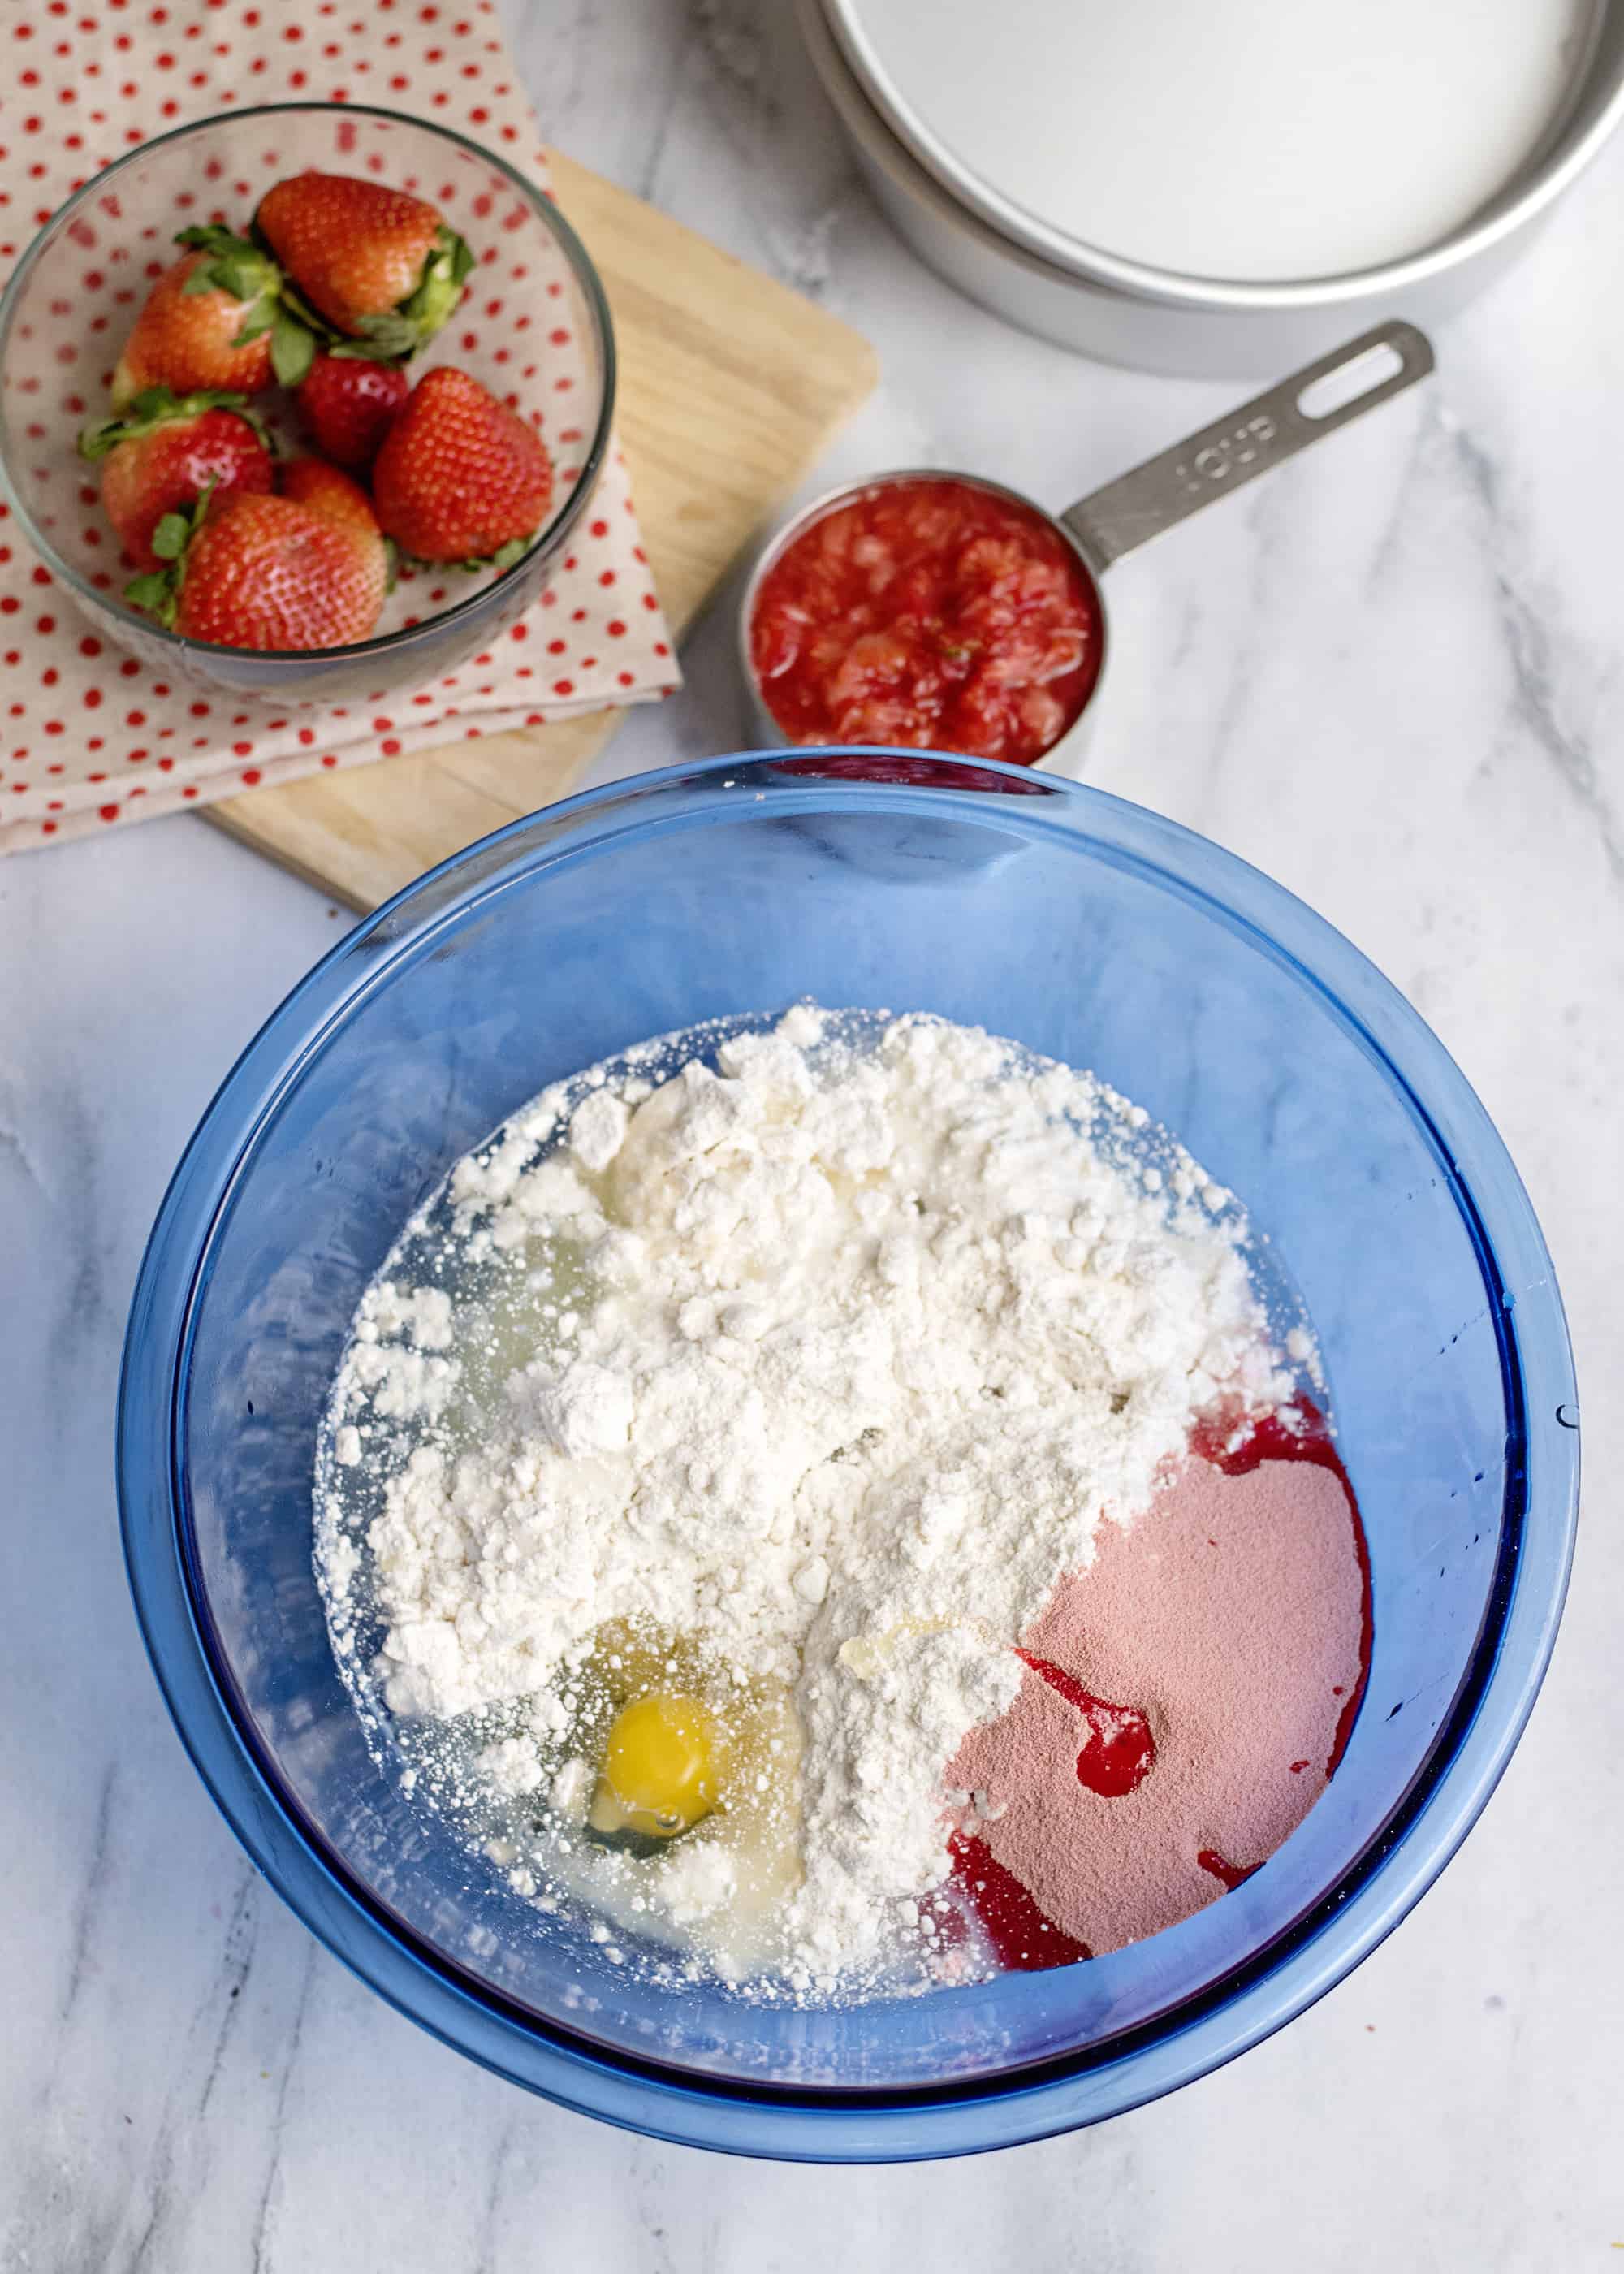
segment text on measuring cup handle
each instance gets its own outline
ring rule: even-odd
[[[1219,485],[1240,470],[1252,465],[1278,435],[1276,422],[1267,415],[1258,415],[1247,420],[1230,433],[1204,443],[1189,459],[1177,462],[1174,474],[1187,492]]]

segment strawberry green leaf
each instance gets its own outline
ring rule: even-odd
[[[361,352],[370,359],[404,360],[421,344],[422,336],[413,322],[397,310],[365,316],[358,320]]]
[[[443,327],[462,297],[464,282],[475,266],[474,256],[463,239],[442,225],[414,289],[395,308],[361,318],[355,328],[362,344],[347,351],[384,360],[406,361]],[[340,346],[332,351],[342,355],[347,350]]]
[[[263,296],[274,296],[282,282],[280,267],[269,254],[252,243],[214,223],[190,228],[179,233],[176,242],[207,255],[184,282],[183,292],[190,294],[221,289],[242,302],[256,302]]]
[[[139,575],[126,584],[124,595],[132,604],[155,616],[163,625],[171,626],[177,615],[179,595],[185,578],[187,547],[204,521],[217,485],[217,478],[211,476],[190,508],[165,514],[155,526],[151,541],[154,553],[170,565],[163,570]]]
[[[284,388],[293,388],[308,374],[315,357],[317,342],[310,330],[284,307],[279,309],[271,328],[271,361],[275,378]]]
[[[189,421],[214,410],[229,410],[251,426],[268,448],[269,443],[265,427],[242,393],[224,390],[207,390],[179,396],[165,387],[152,387],[139,391],[118,417],[86,427],[79,440],[79,454],[92,461],[104,456],[124,442],[139,440],[165,425]]]
[[[513,538],[488,555],[466,557],[452,564],[463,573],[477,574],[491,570],[504,573],[523,557],[535,541],[536,531],[529,535]]]
[[[221,223],[193,224],[177,233],[174,242],[187,249],[221,252],[241,249],[256,250],[248,242]]]
[[[331,351],[333,344],[342,340],[346,335],[337,331],[300,293],[290,278],[282,275],[279,288],[279,298],[282,310],[296,321],[304,327],[323,347],[325,351]]]
[[[434,335],[448,319],[462,297],[464,284],[475,264],[470,249],[461,237],[442,224],[434,246],[425,260],[418,284],[395,312],[410,328],[415,344],[421,344]]]
[[[128,437],[123,419],[111,419],[82,429],[78,440],[79,454],[88,461],[94,461],[109,454]]]
[[[191,523],[185,516],[177,512],[169,512],[162,516],[154,527],[150,542],[152,550],[160,559],[171,561],[177,560],[184,550],[191,533]]]
[[[132,606],[152,614],[166,626],[173,623],[177,607],[177,597],[172,575],[162,572],[152,572],[138,576],[128,582],[124,588],[124,598]]]
[[[240,300],[252,301],[259,297],[274,281],[274,273],[267,275],[266,264],[258,255],[247,254],[243,256],[225,256],[212,263],[208,272],[219,285]]]
[[[409,359],[410,350],[399,353],[385,353],[371,337],[337,340],[326,346],[324,352],[332,359],[355,359],[386,365],[402,363]]]
[[[246,346],[273,328],[278,312],[276,301],[267,294],[253,307],[249,316],[233,337],[232,344],[236,347]]]

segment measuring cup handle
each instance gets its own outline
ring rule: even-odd
[[[1393,396],[1434,370],[1434,355],[1425,335],[1406,321],[1392,320],[1375,327],[1073,505],[1060,516],[1099,569]],[[1384,349],[1397,358],[1397,366],[1319,416],[1303,404],[1310,390]]]

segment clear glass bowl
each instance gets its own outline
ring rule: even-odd
[[[228,1077],[179,1167],[146,1254],[127,1340],[117,1456],[130,1574],[154,1666],[192,1758],[248,1849],[311,1927],[398,2007],[492,2068],[575,2106],[673,2140],[802,2158],[885,2158],[955,2153],[1028,2139],[1109,2116],[1200,2074],[1292,2017],[1370,1951],[1437,1875],[1487,1799],[1528,1715],[1554,1636],[1572,1548],[1578,1472],[1575,1389],[1562,1312],[1540,1232],[1506,1151],[1462,1076],[1418,1017],[1343,938],[1257,871],[1171,823],[1085,787],[1016,770],[937,761],[935,784],[857,778],[885,757],[846,752],[733,759],[648,776],[551,809],[470,848],[365,922],[289,997]],[[806,994],[830,1005],[923,1008],[986,1027],[1106,1077],[1181,1134],[1213,1174],[1243,1195],[1311,1306],[1370,1544],[1375,1607],[1371,1686],[1339,1774],[1296,1834],[1246,1883],[1169,1932],[1087,1964],[841,2012],[781,2012],[716,1984],[660,1992],[516,1896],[371,1758],[331,1653],[311,1562],[312,1457],[319,1419],[357,1299],[406,1217],[456,1157],[547,1081],[647,1036],[713,1016],[773,1011]]]
[[[358,104],[274,105],[206,119],[146,142],[97,175],[63,205],[22,257],[0,302],[0,480],[28,540],[96,630],[165,674],[292,709],[386,697],[446,674],[488,647],[538,597],[594,488],[608,448],[615,389],[615,356],[609,308],[590,257],[549,198],[489,150],[424,121]],[[338,649],[272,653],[184,640],[123,602],[129,574],[94,494],[95,475],[76,454],[79,429],[106,414],[111,370],[154,276],[181,255],[173,237],[186,226],[215,220],[245,231],[259,198],[276,179],[307,168],[369,176],[428,198],[472,247],[477,261],[460,310],[410,365],[415,377],[440,362],[464,367],[538,428],[557,468],[556,508],[522,559],[504,575],[412,569],[398,580],[372,638]],[[292,407],[274,393],[258,400],[289,439],[299,433]]]

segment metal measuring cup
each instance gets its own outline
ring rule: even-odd
[[[767,747],[781,747],[784,736],[765,700],[751,653],[751,629],[761,585],[771,568],[807,528],[840,505],[890,484],[924,480],[960,482],[1010,501],[1046,522],[1071,548],[1093,593],[1099,629],[1099,669],[1076,719],[1034,764],[1069,774],[1079,772],[1109,657],[1109,618],[1101,579],[1115,561],[1388,400],[1433,371],[1435,358],[1428,338],[1410,322],[1394,320],[1372,328],[1055,516],[1015,489],[989,479],[940,468],[900,469],[859,479],[814,501],[776,534],[755,565],[740,606],[741,661],[756,730]],[[1316,395],[1328,399],[1325,410],[1312,408]],[[1361,364],[1369,371],[1366,384],[1357,384]]]

